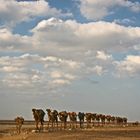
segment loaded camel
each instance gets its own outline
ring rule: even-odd
[[[45,113],[42,109],[32,109],[34,119],[35,119],[36,126],[36,130],[40,130],[38,131],[43,130],[43,125]],[[38,126],[40,122],[40,129]]]
[[[78,127],[77,126],[77,116],[76,112],[68,112],[68,114],[70,121],[70,128]],[[75,127],[74,125],[75,123]]]
[[[61,122],[61,129],[62,127],[62,122],[65,130],[67,126],[67,122],[68,114],[66,111],[62,111],[58,113],[58,116]]]
[[[48,116],[48,127],[49,129],[49,125],[51,121],[51,126],[52,128],[55,127],[55,122],[57,126],[57,130],[58,128],[58,112],[55,110],[51,111],[50,109],[46,109]]]
[[[79,112],[78,115],[80,126],[80,128],[83,128],[84,120],[85,114],[83,112]]]

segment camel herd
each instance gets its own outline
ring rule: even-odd
[[[81,129],[85,127],[84,123],[85,124],[86,122],[86,128],[89,128],[95,125],[102,125],[102,126],[106,124],[116,124],[118,125],[123,124],[123,125],[127,124],[127,118],[125,117],[117,117],[109,115],[106,115],[94,113],[87,113],[81,112],[75,113],[77,112],[71,112],[63,111],[59,112],[56,110],[46,109],[47,115],[47,125],[48,129],[51,128],[51,129],[56,128],[58,129],[58,127],[62,129],[62,128],[65,129],[67,128],[67,124],[69,123],[69,128],[77,128],[79,122],[79,126]],[[34,109],[36,108],[32,109],[33,116],[35,121],[36,130],[40,130],[39,131],[43,130],[44,118],[46,113],[41,109]],[[16,117],[15,119],[17,131],[18,135],[20,133],[22,125],[24,121],[24,118],[22,117]],[[59,123],[60,125],[57,124]]]

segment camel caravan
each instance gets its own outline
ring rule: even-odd
[[[41,109],[34,109],[36,108],[32,109],[33,117],[35,121],[35,129],[38,133],[39,132],[43,131],[44,127],[44,124],[47,124],[46,125],[45,129],[50,130],[62,130],[70,129],[68,130],[79,129],[87,129],[100,126],[100,127],[112,125],[117,126],[126,126],[127,124],[127,118],[125,117],[117,117],[109,115],[100,114],[94,113],[87,113],[81,112],[75,113],[77,112],[71,112],[63,111],[59,112],[56,110],[46,109],[46,113]],[[21,130],[21,128],[24,122],[24,118],[22,117],[17,117],[15,118],[17,134],[20,134]],[[44,118],[47,113],[47,118],[45,122]]]

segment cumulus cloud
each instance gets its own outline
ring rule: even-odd
[[[101,22],[93,22],[82,24],[72,20],[69,20],[63,21],[59,19],[51,18],[51,19],[42,21],[33,29],[32,30],[34,40],[35,40],[39,41],[35,44],[39,45],[35,48],[40,49],[45,49],[49,52],[53,53],[52,50],[58,49],[57,53],[66,54],[63,52],[67,52],[67,51],[71,52],[75,54],[74,51],[77,52],[81,52],[87,50],[95,50],[100,49],[104,50],[108,49],[113,50],[123,50],[132,49],[132,48],[140,43],[139,39],[140,37],[140,28],[136,27],[125,27],[117,24],[113,22],[112,23],[100,21]]]
[[[34,88],[40,87],[38,88],[55,88],[61,86],[70,84],[71,82],[77,78],[78,78],[76,73],[78,73],[80,68],[81,68],[79,63],[78,65],[78,62],[69,60],[64,60],[58,57],[55,57],[51,56],[45,57],[34,54],[35,55],[29,54],[24,54],[20,56],[12,57],[6,56],[0,57],[0,75],[3,75],[0,81],[5,85],[15,88],[19,88],[23,87]]]
[[[114,62],[114,63],[116,67],[117,72],[117,76],[121,77],[128,76],[140,76],[140,56],[130,55],[128,55],[124,60],[120,61],[118,61]]]
[[[19,2],[15,0],[1,0],[0,9],[0,24],[4,24],[12,26],[16,24],[24,21],[28,21],[35,18],[36,17],[43,17],[58,16],[56,17],[65,16],[72,16],[72,14],[70,13],[63,13],[62,11],[55,8],[50,7],[48,3],[44,0],[36,1],[21,1]]]
[[[101,22],[96,22],[84,23],[86,24],[79,23],[73,20],[68,20],[64,21],[60,19],[53,18],[46,20],[44,20],[40,21],[31,31],[32,32],[32,36],[23,36],[18,34],[14,34],[6,28],[0,28],[0,43],[1,41],[0,47],[1,51],[5,52],[10,51],[15,51],[29,53],[27,52],[42,53],[46,52],[47,55],[54,56],[60,56],[74,58],[79,58],[76,56],[82,57],[82,54],[86,52],[84,51],[91,50],[95,50],[93,51],[102,50],[106,52],[109,48],[110,51],[127,51],[138,47],[140,43],[140,28],[138,27],[125,27],[117,24],[113,22],[112,23],[100,21]],[[65,54],[69,51],[69,55]]]
[[[15,51],[22,50],[26,49],[26,46],[28,49],[28,46],[31,46],[31,40],[29,36],[22,36],[18,34],[13,34],[9,29],[5,28],[0,28],[0,43],[1,41],[0,46],[0,50],[3,51]]]
[[[139,71],[138,64],[132,58],[128,57],[123,61],[116,61],[113,56],[113,53],[122,52],[126,53],[131,50],[136,51],[138,50],[140,42],[140,27],[125,27],[117,24],[113,22],[111,23],[101,21],[99,22],[79,23],[73,20],[62,20],[58,18],[50,18],[52,19],[44,20],[40,21],[31,31],[33,35],[27,36],[20,35],[18,34],[14,34],[6,28],[0,28],[0,47],[1,53],[5,54],[10,53],[10,56],[6,55],[0,57],[0,75],[3,75],[0,82],[4,85],[8,85],[11,87],[23,87],[36,88],[49,89],[55,89],[61,86],[69,85],[75,80],[91,75],[96,75],[100,76],[107,73],[112,73],[113,67],[116,67],[116,72],[121,74],[126,72],[131,75],[135,75]]]
[[[116,7],[116,6],[121,7],[125,7],[129,9],[134,12],[140,12],[140,3],[138,2],[134,2],[127,0],[106,0],[108,1],[104,0],[80,0],[81,5],[80,6],[80,10],[82,15],[88,19],[97,20],[101,19],[108,15],[113,14],[112,9]]]

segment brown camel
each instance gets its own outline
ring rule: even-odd
[[[86,113],[85,116],[87,123],[87,128],[91,127],[92,115],[92,113]]]
[[[111,115],[106,115],[106,118],[107,124],[110,124],[111,120]]]
[[[61,128],[62,128],[62,123],[65,124],[64,125],[64,129],[66,129],[67,123],[68,113],[66,111],[63,111],[59,112],[58,116],[61,122],[62,122],[61,124]]]
[[[111,116],[111,123],[114,124],[115,124],[116,118],[115,116]]]
[[[49,127],[50,121],[52,125],[51,126],[52,128],[55,127],[55,123],[56,123],[58,129],[58,112],[55,110],[51,111],[50,109],[46,109],[48,116],[48,129]]]
[[[98,115],[100,116],[100,121],[101,119],[102,126],[105,125],[106,116],[102,114]]]
[[[21,132],[21,128],[24,122],[24,118],[22,117],[17,117],[14,119],[16,123],[16,126],[17,134],[20,134]]]
[[[77,126],[77,116],[76,112],[68,112],[68,114],[70,121],[70,128],[78,127]],[[75,127],[74,125],[75,123]]]
[[[84,120],[85,114],[83,112],[79,112],[78,115],[80,126],[80,128],[83,128]]]
[[[125,124],[126,126],[127,122],[127,118],[125,117],[121,119],[123,119],[123,124]]]
[[[96,120],[98,124],[98,127],[100,125],[100,121],[101,117],[100,119],[100,114],[96,114]]]
[[[93,126],[95,126],[96,116],[98,114],[94,113],[93,112],[92,117]]]
[[[40,131],[41,130],[43,130],[43,125],[45,113],[42,109],[32,109],[33,114],[35,121],[36,125],[36,129]],[[40,122],[40,130],[38,126],[39,125]]]

